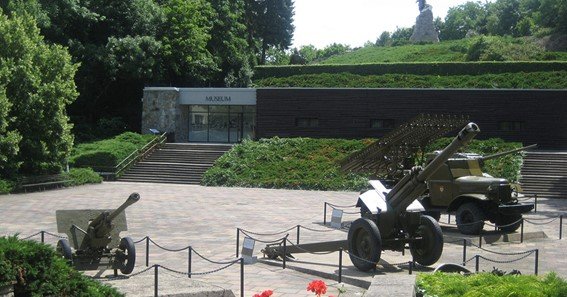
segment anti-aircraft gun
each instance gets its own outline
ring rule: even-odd
[[[391,189],[387,189],[379,180],[369,181],[375,189],[367,191],[360,195],[356,205],[360,207],[361,217],[352,223],[348,232],[348,248],[351,261],[359,270],[366,271],[373,269],[380,259],[382,250],[393,250],[402,251],[408,243],[414,260],[421,265],[430,265],[435,263],[441,256],[443,249],[443,234],[437,221],[429,216],[421,213],[425,210],[416,199],[425,193],[427,189],[426,181],[461,147],[467,145],[480,130],[476,124],[470,123],[464,127],[447,147],[442,151],[425,167],[414,167]]]
[[[478,235],[481,231],[486,220],[492,222],[501,230],[505,232],[513,232],[521,226],[522,214],[531,211],[535,205],[528,203],[518,203],[518,194],[514,192],[514,186],[510,182],[503,178],[494,177],[482,172],[481,168],[485,161],[536,147],[536,144],[486,156],[468,153],[456,153],[427,181],[429,191],[419,199],[428,212],[438,218],[441,212],[456,212],[457,227],[461,233]],[[431,160],[440,152],[434,152],[427,157]]]
[[[94,270],[104,267],[119,269],[124,275],[133,272],[136,257],[134,241],[129,237],[119,238],[119,232],[127,230],[126,218],[124,210],[129,206],[139,201],[140,197],[139,193],[132,193],[122,205],[114,210],[99,209],[77,210],[56,210],[58,232],[66,234],[70,240],[62,239],[57,242],[57,251],[78,270]]]

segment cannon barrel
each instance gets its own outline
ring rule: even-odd
[[[402,178],[390,191],[386,196],[386,199],[392,208],[398,212],[404,211],[412,202],[425,192],[427,187],[425,182],[430,177],[460,148],[468,144],[480,131],[479,127],[474,123],[471,122],[464,127],[447,147],[438,155],[423,169],[417,168],[413,168],[411,172]]]
[[[511,150],[503,152],[501,152],[486,156],[479,158],[480,161],[485,161],[491,159],[497,158],[501,156],[518,152],[530,149],[535,148],[539,145],[535,144],[532,144],[532,145],[527,146]]]
[[[135,193],[130,194],[126,201],[120,206],[115,210],[109,214],[107,220],[111,221],[129,206],[135,203],[140,200],[140,196],[139,194],[134,192]]]

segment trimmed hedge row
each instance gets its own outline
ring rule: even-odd
[[[535,61],[531,62],[442,62],[420,63],[384,63],[370,64],[348,65],[300,65],[278,66],[259,66],[255,67],[254,80],[273,77],[286,77],[295,75],[310,74],[333,73],[349,73],[363,75],[406,74],[425,75],[476,75],[494,73],[540,72],[555,71],[563,71],[567,70],[567,62],[559,61],[548,62],[542,61]]]
[[[63,258],[57,255],[52,247],[33,241],[21,240],[15,237],[0,237],[0,284],[14,284],[14,296],[82,296],[97,297],[124,296],[115,289],[102,284],[83,275],[69,266]]]

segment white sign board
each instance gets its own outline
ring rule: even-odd
[[[257,258],[257,257],[253,256],[253,252],[255,244],[255,240],[249,237],[245,237],[243,243],[242,247],[241,254],[244,260],[245,264],[252,264],[256,262]]]
[[[342,228],[342,220],[343,210],[335,209],[333,209],[331,221],[331,227],[339,229]]]
[[[179,88],[179,104],[188,105],[256,105],[256,89],[244,88]]]

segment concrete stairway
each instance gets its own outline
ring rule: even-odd
[[[162,183],[187,184],[199,184],[204,173],[208,169],[213,165],[214,161],[228,151],[233,146],[222,144],[202,144],[166,143],[162,147],[157,149],[144,160],[137,163],[118,178],[118,181],[147,182]]]
[[[521,172],[521,176],[520,182],[525,194],[530,195],[536,194],[540,197],[551,198],[562,198],[567,199],[567,152],[536,151],[526,152]]]

